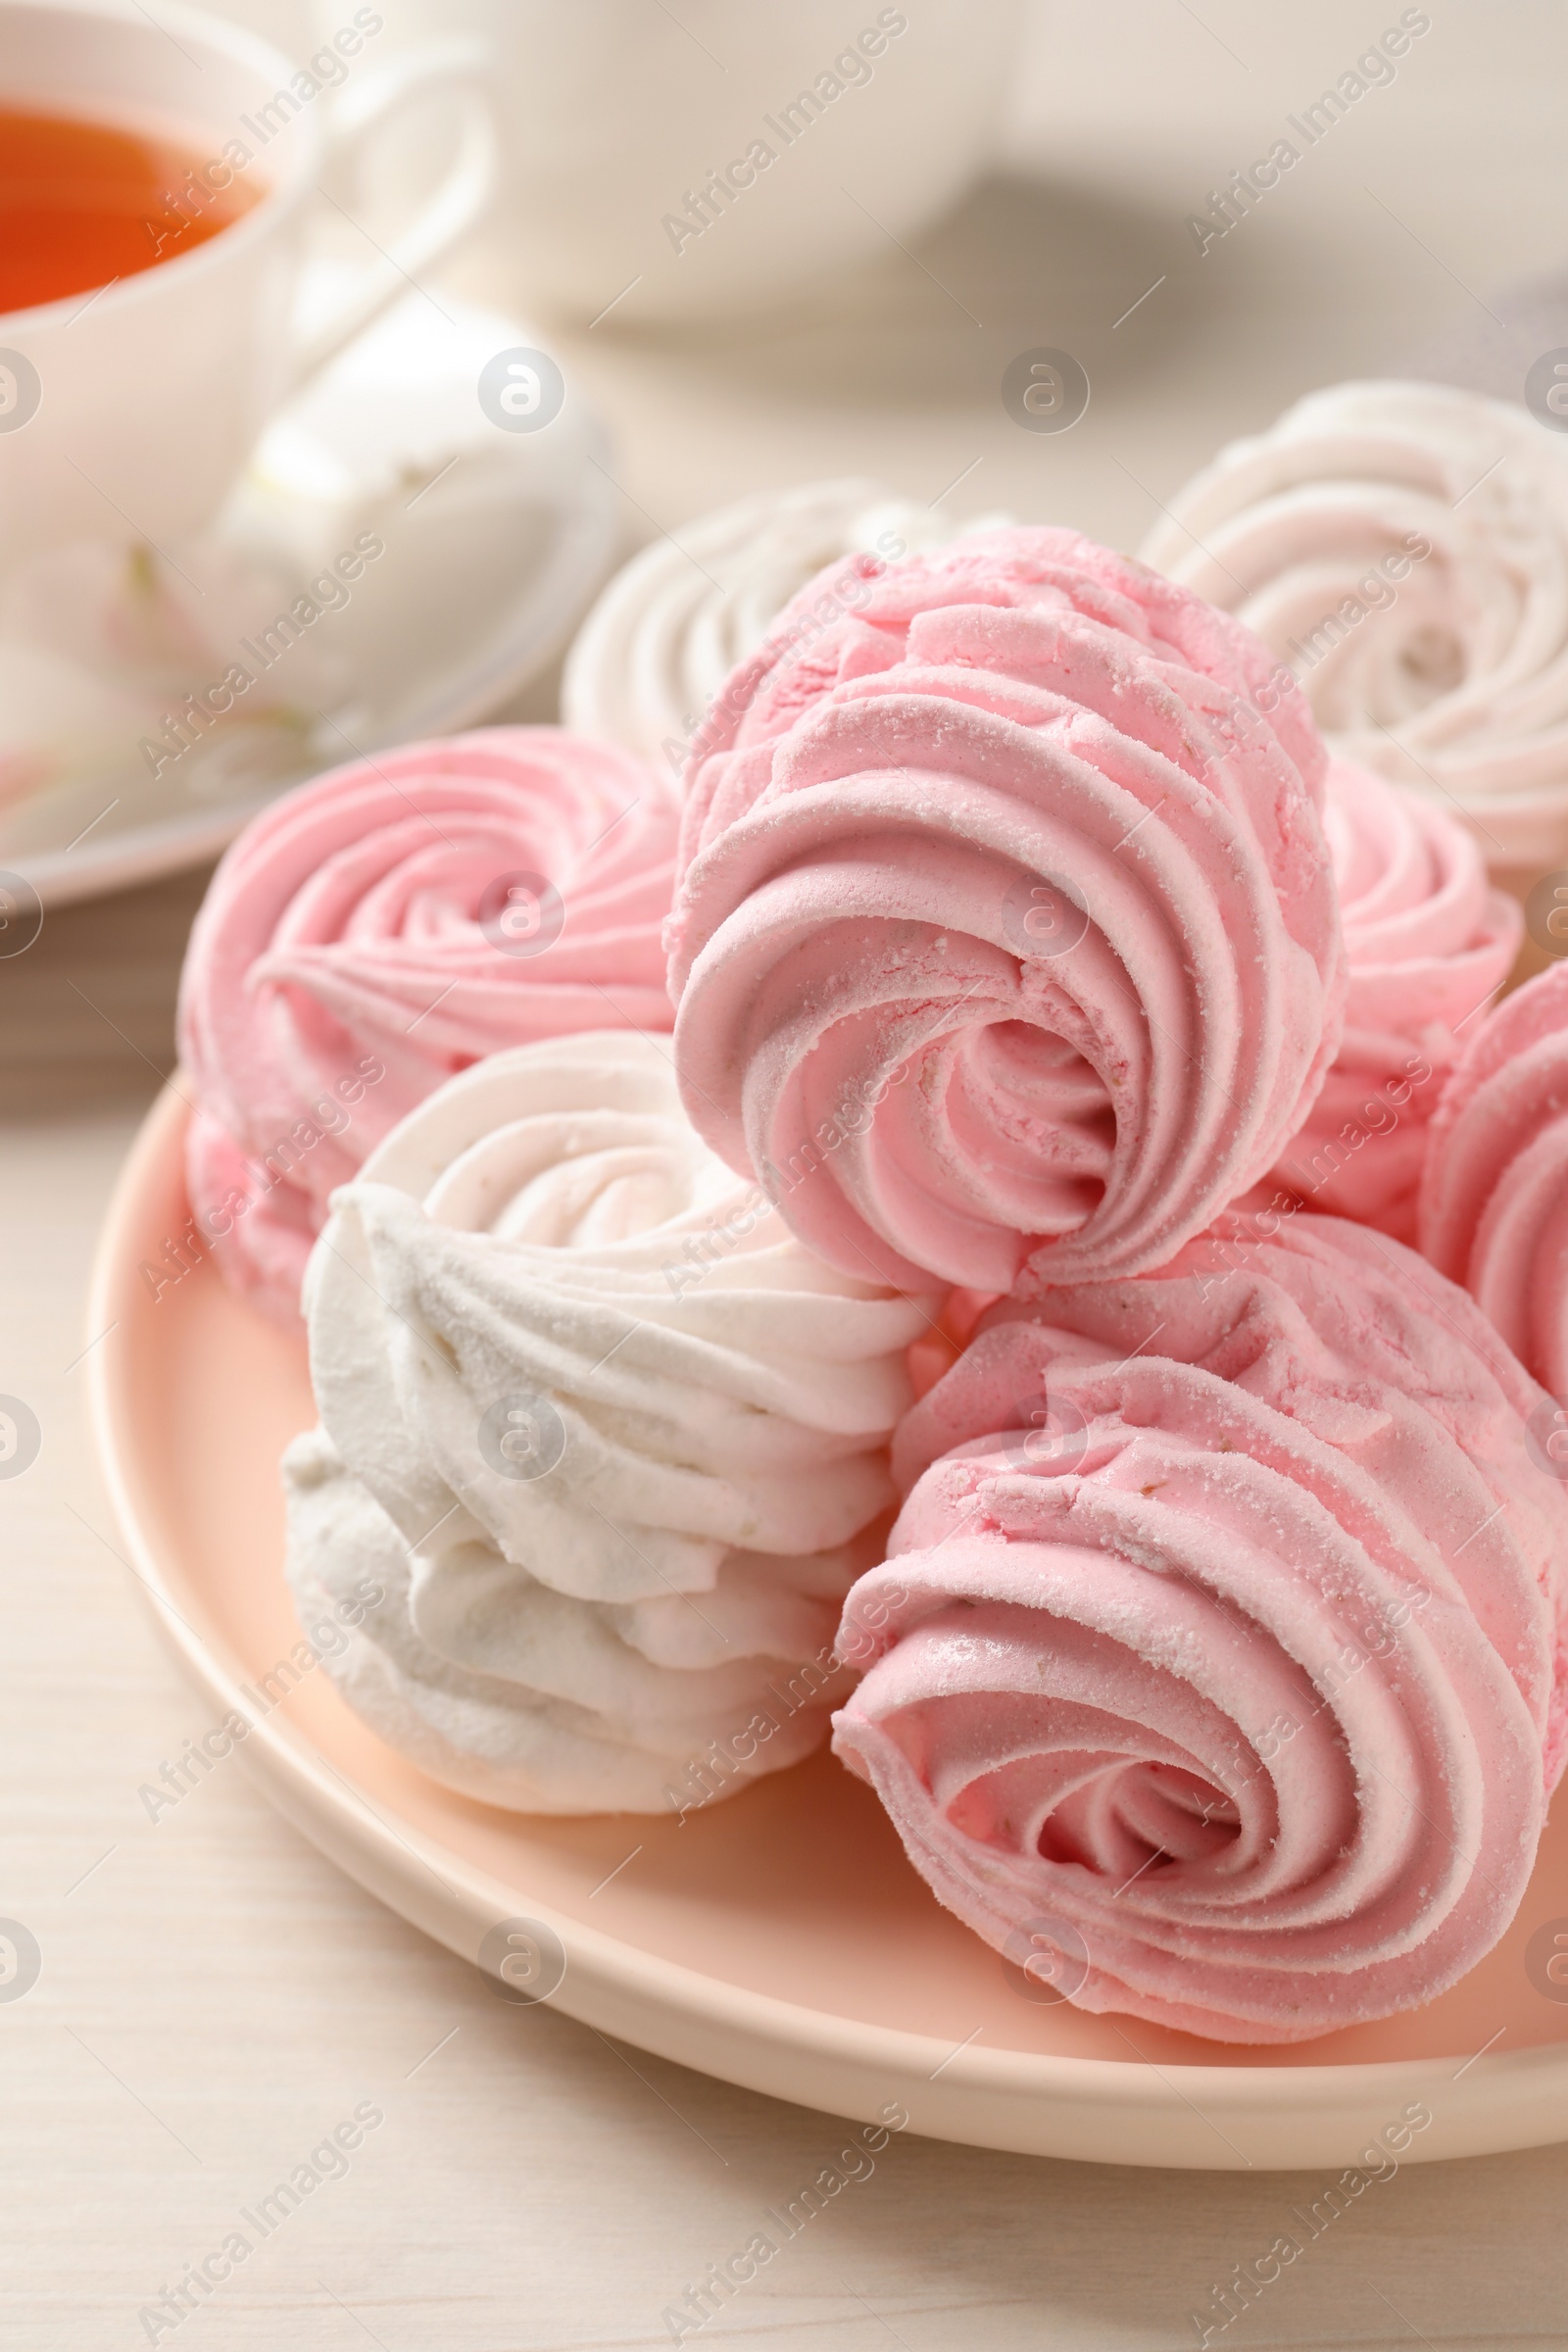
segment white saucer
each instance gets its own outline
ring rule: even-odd
[[[540,336],[517,318],[412,291],[273,420],[217,526],[201,543],[124,555],[64,549],[16,585],[0,612],[0,870],[21,875],[46,906],[97,895],[214,856],[278,789],[361,754],[476,723],[516,692],[558,653],[617,554],[615,500],[602,428],[567,384],[563,409],[539,431],[501,429],[479,406],[478,373],[499,353],[539,346]],[[270,662],[245,653],[308,586],[369,537],[381,546],[292,638],[274,630]],[[236,661],[254,674],[226,719],[205,735],[187,721],[188,749],[164,723],[187,695],[215,686]]]

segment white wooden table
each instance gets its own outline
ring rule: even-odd
[[[0,2319],[21,2352],[96,2352],[176,2339],[182,2351],[497,2352],[668,2343],[664,2312],[841,2146],[834,2120],[739,2092],[615,2046],[550,2011],[514,2008],[324,1864],[226,1764],[154,1824],[137,1792],[204,1723],[155,1641],[95,1482],[79,1369],[88,1252],[118,1162],[170,1056],[172,979],[198,886],[184,879],[53,916],[29,954],[0,967],[0,1391],[25,1397],[44,1429],[40,1459],[0,1489],[0,1905],[38,1938],[43,1974],[24,1998],[0,2002]],[[1038,22],[1005,160],[1047,175],[1040,188],[993,187],[906,259],[770,327],[686,346],[579,335],[564,347],[616,428],[629,541],[757,485],[864,468],[930,500],[969,466],[960,501],[1076,523],[1128,546],[1194,463],[1316,381],[1391,369],[1429,332],[1484,317],[1466,296],[1561,264],[1566,26],[1547,1],[1433,0],[1433,28],[1393,88],[1376,92],[1224,253],[1182,258],[1183,215],[1398,14],[1345,0],[1286,12],[1264,0],[1137,1],[1098,12],[1062,3]],[[902,2138],[700,2333],[823,2348],[1174,2347],[1200,2340],[1188,2315],[1323,2186],[1312,2176],[1175,2176],[1030,2161]],[[1376,2187],[1222,2337],[1227,2346],[1568,2345],[1568,2148],[1409,2171]],[[1084,347],[1096,384],[1091,416],[1059,441],[1018,432],[995,391],[1005,359],[1042,341]],[[361,2111],[361,2142],[220,2284],[143,2319],[271,2190]],[[466,260],[456,282],[504,290],[503,256]],[[1110,319],[1164,268],[1170,283],[1120,329]]]

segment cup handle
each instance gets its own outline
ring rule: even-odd
[[[413,222],[392,247],[368,264],[356,287],[334,309],[329,318],[303,334],[294,354],[290,389],[295,389],[327,363],[426,270],[443,259],[483,211],[496,183],[498,155],[495,127],[485,86],[492,60],[489,45],[480,39],[458,38],[413,46],[344,91],[334,110],[325,160],[332,165],[351,155],[362,140],[410,104],[443,88],[454,88],[466,98],[457,153],[445,176]]]

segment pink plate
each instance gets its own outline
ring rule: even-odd
[[[240,1747],[285,1816],[365,1886],[427,1933],[470,1959],[498,1923],[541,1923],[565,1948],[565,1974],[550,1997],[568,2014],[664,2056],[764,2092],[870,2122],[901,2101],[916,2132],[1005,2149],[1108,2162],[1203,2168],[1348,2166],[1412,2103],[1431,2113],[1403,2153],[1427,2161],[1568,2138],[1568,1983],[1555,1992],[1530,1940],[1560,1925],[1568,1950],[1568,1803],[1559,1803],[1519,1920],[1465,1983],[1420,2012],[1280,2051],[1228,2047],[1023,1994],[1015,1974],[938,1905],[909,1866],[870,1792],[824,1755],[686,1819],[608,1816],[565,1821],[507,1814],[449,1792],[404,1762],[361,1725],[318,1670],[273,1704],[259,1686],[301,1639],[283,1577],[279,1450],[314,1419],[304,1346],[227,1294],[208,1259],[156,1291],[142,1265],[160,1270],[188,1214],[182,1172],[185,1102],[171,1088],[151,1112],[120,1183],[101,1245],[92,1313],[95,1428],[106,1476],[136,1569],[153,1594],[166,1635],[217,1721],[238,1708],[255,1726]]]

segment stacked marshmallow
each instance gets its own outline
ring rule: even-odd
[[[228,1278],[279,1318],[294,1320],[306,1261],[332,1190],[352,1177],[372,1146],[448,1075],[511,1044],[612,1025],[668,1029],[659,932],[669,903],[678,811],[669,784],[625,753],[550,727],[487,729],[343,766],[282,797],[254,820],[221,861],[193,930],[178,1007],[181,1059],[201,1098],[186,1151],[190,1202]]]
[[[804,645],[781,651],[689,772],[669,973],[683,1099],[696,1127],[722,1156],[779,1197],[799,1235],[833,1263],[907,1287],[931,1278],[984,1289],[1134,1272],[1161,1263],[1271,1165],[1304,1119],[1339,1043],[1346,979],[1331,863],[1320,817],[1325,752],[1298,694],[1272,692],[1270,665],[1254,638],[1191,595],[1068,531],[1022,528],[977,536],[874,576],[851,558],[819,582],[845,610]]]
[[[901,1428],[895,1461],[909,1493],[885,1563],[857,1588],[857,1623],[885,1621],[880,1655],[836,1722],[837,1751],[874,1785],[935,1892],[983,1936],[1078,2001],[1230,2040],[1286,2043],[1421,2003],[1452,1983],[1494,1944],[1521,1900],[1567,1738],[1562,1589],[1568,1499],[1520,1440],[1541,1394],[1464,1296],[1399,1247],[1346,1221],[1299,1215],[1268,1237],[1227,1218],[1154,1277],[1056,1291],[1004,1308]]]
[[[879,1552],[867,1533],[893,1499],[886,1442],[909,1396],[906,1349],[928,1318],[923,1304],[824,1268],[792,1239],[768,1204],[707,1152],[680,1112],[665,1048],[650,1039],[609,1031],[505,1052],[450,1082],[408,1116],[337,1197],[307,1285],[312,1377],[322,1425],[286,1456],[292,1582],[306,1615],[345,1596],[368,1572],[383,1593],[331,1670],[368,1722],[441,1780],[488,1800],[538,1811],[661,1810],[792,1763],[821,1740],[833,1695],[832,1635],[853,1577]]]
[[[856,1588],[845,1628],[882,1620],[884,1654],[837,1720],[838,1751],[873,1782],[933,1890],[1006,1954],[1054,1943],[1068,1996],[1237,2040],[1294,2040],[1431,1998],[1492,1946],[1519,1903],[1564,1746],[1555,1678],[1565,1498],[1525,1443],[1542,1394],[1476,1314],[1393,1241],[1298,1214],[1289,1153],[1343,1136],[1366,1091],[1434,1080],[1511,963],[1519,927],[1464,838],[1347,765],[1324,797],[1324,750],[1288,676],[1212,612],[1065,533],[1007,531],[915,560],[853,597],[853,564],[825,576],[848,613],[761,668],[690,763],[671,948],[677,1063],[693,1122],[832,1263],[1012,1294],[1007,1314],[1038,1313],[1091,1387],[1063,1397],[1113,1503],[1054,1452],[1007,1484],[1020,1419],[984,1332],[899,1439],[906,1457],[956,1386],[960,1400],[929,1453],[963,1440],[988,1470],[950,1458],[910,1495],[888,1560]],[[1368,1151],[1338,1202],[1410,1229],[1428,1094],[1393,1152]],[[1276,1196],[1259,1228],[1227,1228],[1224,1206],[1272,1169]],[[1231,1315],[1205,1304],[1230,1250],[1247,1261]],[[1519,1520],[1478,1565],[1446,1560],[1511,1512]],[[1149,1578],[1198,1580],[1160,1616]],[[1347,952],[1359,985],[1344,1036]]]
[[[379,1590],[332,1672],[390,1743],[466,1793],[536,1811],[685,1809],[805,1755],[836,1703],[838,1752],[873,1783],[933,1890],[983,1936],[1079,1999],[1232,2040],[1291,2041],[1428,1999],[1490,1948],[1518,1904],[1565,1745],[1560,1626],[1568,1501],[1537,1441],[1549,1400],[1486,1317],[1550,1378],[1559,1359],[1497,1301],[1545,1284],[1556,1096],[1539,1082],[1568,1009],[1487,1014],[1520,929],[1470,837],[1437,809],[1326,751],[1302,692],[1252,632],[1183,586],[1062,530],[985,530],[898,562],[862,484],[726,515],[714,601],[649,557],[611,591],[572,661],[568,701],[588,735],[507,729],[343,771],[277,806],[229,856],[194,942],[181,1019],[202,1107],[191,1136],[192,1192],[234,1280],[287,1311],[315,1231],[305,1303],[320,1426],[288,1453],[291,1580],[306,1613]],[[683,805],[634,754],[674,711],[690,747]],[[909,1351],[938,1322],[969,1343],[916,1406]],[[360,1083],[347,1123],[318,1108],[345,1063]],[[1422,1243],[1479,1303],[1407,1250],[1420,1181]],[[1513,1142],[1487,1152],[1500,1087]],[[796,575],[852,547],[781,606]]]

